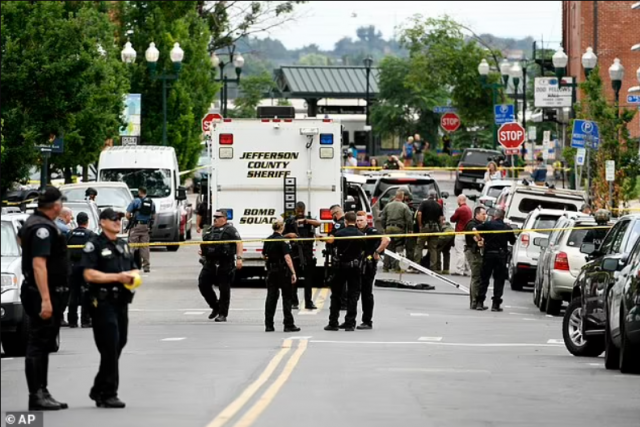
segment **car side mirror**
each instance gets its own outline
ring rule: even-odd
[[[596,252],[596,246],[592,243],[583,243],[580,248],[580,252],[584,254],[591,255]]]
[[[484,205],[489,208],[492,208],[494,205],[494,201],[488,200],[484,202]]]
[[[548,238],[544,238],[538,237],[539,238],[534,238],[534,245],[543,248],[547,248],[549,245],[549,240]]]
[[[187,200],[187,191],[185,187],[179,186],[181,187],[178,187],[176,199],[179,201],[182,201]]]
[[[618,271],[619,268],[621,263],[619,259],[615,258],[607,258],[603,260],[602,265],[602,270],[609,272],[613,272]]]
[[[450,198],[449,197],[449,193],[445,191],[446,192],[442,192],[441,194],[441,198],[446,199]]]

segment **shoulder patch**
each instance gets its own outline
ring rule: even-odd
[[[375,233],[379,232],[378,231],[376,228],[372,228],[370,231],[370,232]]]
[[[84,247],[83,251],[86,253],[90,253],[94,251],[95,249],[95,247],[93,243],[91,242],[87,242]]]
[[[334,227],[336,230],[341,228],[341,224],[340,223],[336,223],[334,226]]]
[[[36,233],[37,237],[44,240],[50,236],[50,234],[47,228],[43,227],[41,228],[39,228]]]

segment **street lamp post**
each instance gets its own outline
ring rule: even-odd
[[[365,120],[367,135],[367,151],[369,155],[374,155],[373,145],[372,138],[372,131],[370,123],[370,78],[371,70],[373,63],[373,59],[370,57],[366,57],[363,62],[366,70],[366,122]]]
[[[220,59],[214,51],[211,55],[211,63],[214,68],[219,68],[220,73],[220,77],[215,80],[223,84],[220,95],[221,101],[221,113],[223,117],[227,117],[228,91],[228,83],[234,83],[239,85],[242,71],[245,61],[241,54],[235,54],[235,46],[229,49],[228,54],[230,58],[229,62],[225,62]],[[231,62],[235,68],[236,76],[235,80],[227,77],[224,72],[225,68]]]
[[[145,58],[149,70],[151,74],[152,79],[162,81],[162,94],[163,122],[162,145],[167,146],[167,89],[169,88],[168,81],[177,80],[181,69],[184,52],[177,41],[170,52],[170,58],[173,63],[175,74],[167,74],[164,72],[160,74],[156,73],[157,64],[160,54],[159,50],[156,47],[155,43],[151,42],[148,49],[145,52]],[[121,53],[121,60],[129,65],[135,61],[137,55],[130,42],[127,42]]]
[[[616,108],[619,114],[618,107],[619,109],[619,96],[622,85],[622,81],[624,77],[624,68],[621,63],[620,59],[616,58],[613,63],[609,69],[609,74],[611,81],[612,87],[614,91],[615,97]]]
[[[507,61],[503,61],[500,66],[500,70],[502,75],[503,84],[497,83],[488,83],[488,76],[490,71],[490,67],[486,59],[482,59],[482,60],[478,67],[478,71],[481,79],[481,84],[483,88],[488,88],[492,90],[492,105],[495,106],[498,101],[498,91],[502,86],[506,86],[509,78],[508,70],[509,64]],[[493,144],[493,149],[497,149],[497,127],[494,119],[492,122]]]

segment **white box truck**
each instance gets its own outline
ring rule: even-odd
[[[186,189],[180,186],[180,174],[176,154],[173,147],[143,145],[141,146],[118,146],[105,149],[100,155],[98,167],[98,181],[125,182],[135,198],[139,187],[147,188],[148,195],[155,203],[157,217],[151,232],[151,242],[177,242],[181,240],[181,226],[183,214],[183,208],[187,202]],[[177,251],[180,246],[176,245],[167,246],[168,251]]]
[[[333,224],[329,208],[334,204],[347,205],[347,209],[371,211],[366,195],[357,181],[342,176],[343,151],[341,145],[342,130],[340,123],[329,119],[270,119],[226,119],[212,127],[209,154],[212,158],[209,184],[210,198],[213,208],[227,210],[229,220],[238,230],[243,240],[263,239],[272,234],[271,223],[288,212],[293,212],[297,201],[305,202],[307,213],[324,223],[316,232],[319,237],[331,231]],[[263,242],[245,242],[244,247],[244,264],[241,277],[264,276],[264,262],[262,256]],[[321,274],[324,266],[323,252],[324,244],[317,242],[314,249],[318,264],[317,274]]]

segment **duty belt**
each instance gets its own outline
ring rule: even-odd
[[[358,260],[352,260],[354,261],[345,262],[341,262],[339,263],[341,268],[355,268],[360,266],[360,261]]]
[[[70,290],[70,288],[62,286],[58,286],[51,289],[54,293],[62,293],[69,292]]]

